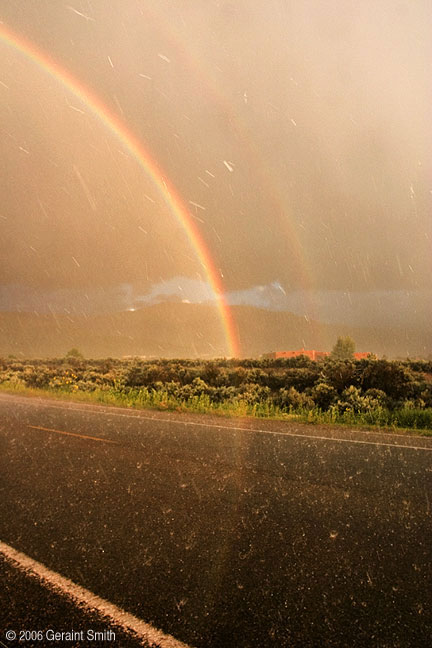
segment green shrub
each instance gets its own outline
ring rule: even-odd
[[[290,389],[283,388],[279,390],[279,395],[278,404],[282,407],[290,410],[309,409],[313,408],[315,404],[310,396],[305,393],[299,391],[293,387],[288,388]]]
[[[336,389],[326,383],[322,382],[315,385],[311,392],[311,397],[316,405],[322,410],[327,410],[335,401],[337,397],[337,393]]]
[[[432,429],[432,409],[419,409],[415,407],[404,407],[393,412],[392,422],[399,427],[413,428],[418,429]]]
[[[72,357],[46,360],[36,359],[31,361],[4,358],[0,359],[0,382],[5,388],[22,391],[26,388],[47,390],[62,396],[70,394],[85,400],[124,405],[128,407],[156,407],[160,409],[187,409],[193,411],[207,411],[239,416],[270,416],[289,417],[316,423],[333,423],[383,425],[431,429],[432,395],[432,383],[431,362],[392,362],[370,358],[359,361],[336,362],[331,358],[315,364],[305,357],[273,360],[229,359],[207,361],[197,360],[121,360],[117,359],[87,360]]]

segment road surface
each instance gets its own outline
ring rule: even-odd
[[[171,413],[143,412],[0,395],[0,569],[3,583],[0,613],[0,641],[7,646],[25,645],[96,646],[91,640],[29,642],[7,641],[5,631],[37,630],[62,632],[91,629],[117,633],[114,641],[105,639],[96,645],[130,646],[160,644],[193,646],[197,648],[338,647],[422,648],[432,646],[432,438],[335,429],[272,421],[247,421]],[[138,625],[134,636],[120,617]],[[150,635],[153,628],[164,634]]]

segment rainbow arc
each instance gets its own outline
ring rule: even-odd
[[[206,243],[201,233],[175,187],[169,180],[157,162],[151,155],[140,140],[116,113],[107,106],[93,91],[86,87],[67,70],[33,43],[4,24],[0,24],[0,41],[11,47],[52,77],[85,105],[89,110],[122,144],[151,180],[166,204],[183,229],[212,289],[226,340],[228,355],[237,357],[240,352],[238,338],[231,311],[227,302],[219,271],[218,272]]]

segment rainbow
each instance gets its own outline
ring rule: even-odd
[[[161,168],[151,156],[142,143],[119,117],[92,91],[87,88],[65,69],[32,43],[3,24],[0,24],[0,40],[20,53],[66,88],[70,93],[77,97],[108,130],[117,137],[123,146],[134,158],[152,181],[167,205],[182,227],[204,271],[207,280],[213,292],[224,331],[229,355],[239,357],[240,351],[236,328],[225,294],[219,272],[216,268],[206,244],[196,224],[175,188],[165,176]]]
[[[301,240],[301,235],[290,210],[289,199],[285,194],[287,188],[282,192],[275,181],[272,173],[255,144],[253,135],[233,109],[230,101],[223,89],[223,85],[213,82],[214,72],[205,62],[205,58],[195,51],[191,40],[182,38],[174,27],[174,23],[163,19],[155,3],[148,3],[142,9],[156,24],[175,52],[175,58],[183,63],[187,68],[189,73],[194,75],[200,85],[205,87],[215,103],[221,107],[225,113],[230,115],[230,124],[235,138],[241,143],[243,151],[247,153],[248,159],[253,161],[253,170],[259,182],[260,187],[265,189],[269,210],[278,220],[281,233],[281,245],[285,246],[286,254],[292,257],[295,263],[295,273],[303,291],[308,309],[311,314],[310,326],[321,348],[328,348],[330,343],[326,336],[325,332],[319,323],[320,316],[311,296],[315,289],[316,281],[310,268],[311,264],[306,249]]]

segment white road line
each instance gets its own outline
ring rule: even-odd
[[[187,645],[164,633],[111,603],[97,596],[88,590],[76,584],[26,555],[16,550],[7,544],[0,541],[0,555],[3,555],[8,562],[30,576],[36,578],[53,591],[71,600],[87,612],[96,613],[113,625],[137,639],[145,646],[157,648],[189,648]]]
[[[246,432],[251,432],[284,437],[290,437],[346,443],[393,447],[397,448],[415,450],[432,451],[432,447],[419,446],[413,445],[371,441],[352,439],[348,439],[288,432],[281,432],[256,428],[248,428],[233,426],[227,426],[200,422],[184,421],[176,419],[162,419],[155,417],[141,415],[141,410],[135,414],[125,414],[114,411],[106,411],[102,409],[105,405],[95,406],[102,408],[98,410],[90,408],[74,407],[74,402],[70,402],[72,406],[67,407],[51,404],[34,402],[32,405],[36,404],[41,407],[59,409],[65,411],[77,411],[99,415],[114,416],[141,420],[145,420],[162,423],[177,424],[188,426],[204,427],[215,428],[219,430],[230,430]],[[369,434],[380,434],[373,431]],[[405,438],[404,435],[393,435]]]

